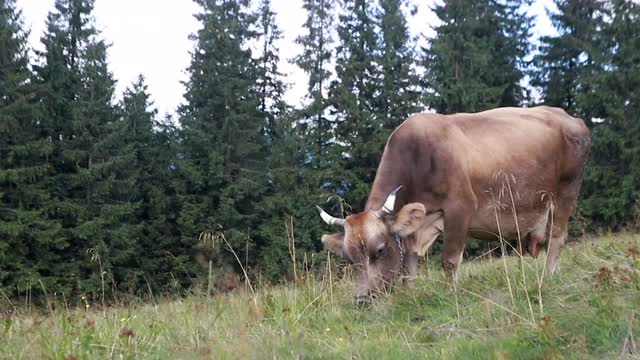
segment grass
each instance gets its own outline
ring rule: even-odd
[[[512,295],[509,290],[502,258],[463,262],[458,283],[455,288],[449,285],[443,272],[437,264],[424,264],[415,290],[397,288],[367,309],[355,309],[352,304],[353,281],[351,277],[321,280],[304,277],[296,284],[275,287],[257,286],[254,291],[240,291],[214,297],[194,296],[178,301],[163,301],[153,304],[102,309],[65,309],[33,311],[18,308],[13,314],[0,317],[0,358],[86,359],[105,358],[132,359],[196,359],[205,358],[228,359],[313,359],[317,358],[398,359],[410,358],[445,359],[575,359],[640,358],[640,235],[616,235],[582,241],[565,247],[562,256],[560,274],[546,277],[539,291],[538,281],[545,254],[538,259],[510,257],[506,259]]]

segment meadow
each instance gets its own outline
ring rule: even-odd
[[[583,239],[569,244],[564,248],[559,274],[542,276],[544,253],[537,259],[513,256],[465,260],[460,268],[459,280],[453,287],[435,260],[424,263],[415,289],[395,288],[368,308],[355,308],[352,302],[353,277],[348,271],[336,277],[335,268],[320,278],[301,273],[297,282],[278,286],[252,284],[228,293],[210,297],[194,295],[180,299],[157,299],[153,302],[103,308],[87,301],[83,308],[66,308],[54,303],[39,309],[12,303],[5,297],[0,303],[12,310],[0,317],[0,358],[5,359],[215,359],[559,359],[585,359],[640,358],[640,235],[622,234]]]

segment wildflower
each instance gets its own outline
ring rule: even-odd
[[[124,318],[124,317],[120,319],[121,322],[125,322],[127,319],[128,318]]]
[[[80,299],[85,300],[85,296],[84,295],[80,297],[82,298]]]
[[[90,307],[89,303],[88,305],[87,303],[85,306],[86,309],[89,309]]]
[[[341,337],[340,337],[337,339],[341,342],[345,340]]]
[[[329,332],[332,330],[330,328],[326,328],[325,331],[325,332]]]

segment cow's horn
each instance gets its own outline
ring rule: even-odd
[[[318,210],[322,218],[327,224],[332,225],[344,226],[345,219],[339,218],[334,217],[325,212],[323,209],[316,205],[316,207]]]
[[[385,215],[393,212],[397,193],[401,190],[403,186],[401,185],[394,190],[390,193],[386,200],[381,209],[380,209],[375,213],[376,217],[380,218]]]

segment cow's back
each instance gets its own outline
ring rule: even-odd
[[[524,179],[540,175],[546,178],[556,178],[569,176],[584,163],[583,150],[579,147],[589,140],[589,132],[581,119],[572,117],[561,109],[546,107],[534,108],[501,108],[473,114],[459,114],[446,116],[453,125],[450,137],[446,140],[459,161],[465,163],[472,178],[479,181],[483,178],[492,177],[500,173],[506,173],[513,177]]]

